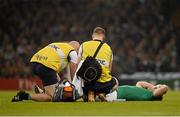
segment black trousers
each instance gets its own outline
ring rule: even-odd
[[[110,93],[110,92],[116,83],[116,81],[113,77],[110,81],[103,83],[98,82],[92,83],[84,83],[83,91],[84,95],[84,100],[87,101],[88,91],[91,90],[95,91],[95,93],[102,93],[106,94]]]
[[[31,71],[36,75],[42,80],[43,86],[53,85],[54,84],[58,82],[57,78],[56,71],[54,71],[54,70],[43,65],[39,63],[33,62],[29,65],[31,65]]]

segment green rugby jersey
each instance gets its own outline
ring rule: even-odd
[[[153,100],[154,98],[153,93],[150,91],[146,89],[134,86],[131,86],[125,85],[123,86],[119,86],[117,90],[117,99],[126,99],[128,101],[134,101],[132,100],[136,101],[140,101]]]

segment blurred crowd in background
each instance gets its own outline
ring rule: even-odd
[[[107,43],[111,46],[114,54],[113,75],[118,75],[124,73],[131,73],[144,71],[153,72],[172,72],[179,71],[180,66],[177,62],[177,51],[176,42],[178,37],[176,33],[176,29],[171,21],[164,13],[164,9],[162,1],[158,0],[44,0],[40,1],[32,0],[5,0],[0,2],[0,44],[0,76],[5,77],[27,77],[31,76],[29,65],[29,61],[31,57],[37,50],[54,41],[65,41],[76,40],[81,43],[91,39],[91,34],[94,27],[100,26],[106,29],[107,34],[106,39]]]

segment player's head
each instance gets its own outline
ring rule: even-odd
[[[92,38],[94,40],[99,40],[103,41],[105,37],[105,30],[104,29],[100,27],[96,27],[93,31]]]
[[[75,41],[70,41],[69,44],[76,50],[74,51],[78,51],[78,50],[80,46],[79,42]]]
[[[168,86],[164,84],[158,84],[155,86],[158,90],[159,89],[163,90],[163,93],[166,93],[168,90]]]
[[[166,94],[168,90],[168,86],[163,84],[164,85],[161,84],[159,84],[154,87],[156,87],[154,91],[153,92],[154,97],[155,95],[156,100],[162,100],[163,99],[163,95],[165,95]]]

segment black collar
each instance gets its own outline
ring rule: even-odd
[[[103,42],[103,41],[95,39],[96,40],[92,40],[92,41],[96,41]]]

